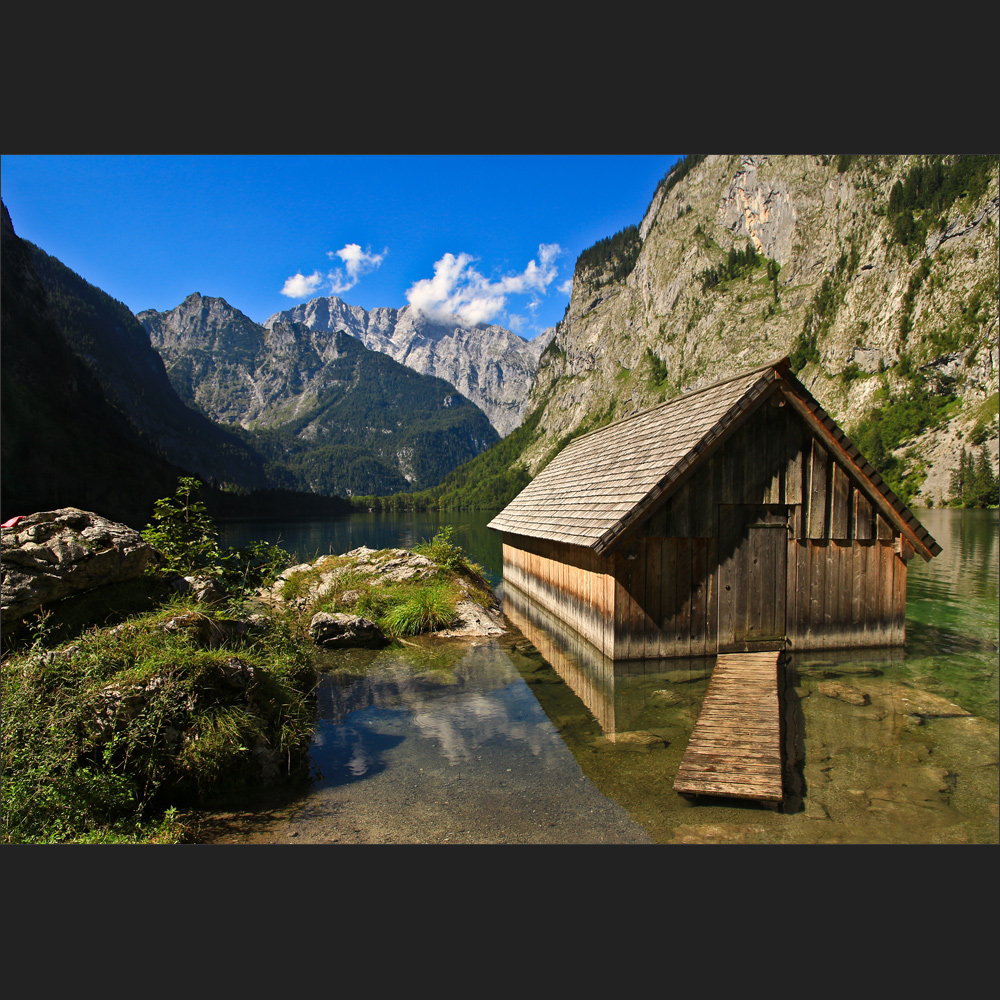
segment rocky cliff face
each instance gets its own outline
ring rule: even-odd
[[[894,449],[901,475],[909,475],[915,503],[944,499],[960,446],[983,441],[997,462],[998,288],[998,169],[994,160],[983,192],[956,198],[941,214],[915,209],[916,229],[908,230],[900,220],[898,182],[904,182],[920,157],[745,156],[690,158],[661,184],[631,241],[632,269],[623,280],[610,277],[621,257],[600,262],[580,256],[568,312],[541,360],[528,409],[543,404],[542,433],[524,456],[535,472],[562,437],[788,353],[797,356],[802,380],[849,433],[863,420],[921,392],[947,402],[937,426],[924,428]],[[747,244],[754,248],[756,261],[745,264]]]
[[[360,340],[370,349],[386,354],[418,372],[444,379],[484,411],[499,434],[503,437],[521,423],[540,354],[551,338],[551,333],[529,342],[498,325],[470,327],[455,321],[440,323],[430,320],[408,306],[402,309],[380,308],[369,311],[345,303],[337,297],[318,298],[270,317],[264,325],[273,330],[282,323],[302,323],[318,335],[343,330]]]

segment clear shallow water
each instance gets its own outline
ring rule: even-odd
[[[317,735],[312,755],[317,772],[316,789],[288,824],[273,832],[273,841],[375,843],[938,843],[996,843],[998,839],[998,604],[997,511],[929,510],[917,514],[945,551],[928,565],[916,556],[909,565],[906,647],[898,650],[794,655],[783,670],[787,799],[782,812],[734,800],[700,798],[695,804],[672,792],[672,782],[705,693],[713,659],[648,664],[609,669],[548,622],[522,623],[524,630],[499,643],[414,643],[383,651],[322,654]],[[492,515],[477,512],[458,515],[368,515],[343,521],[229,526],[224,542],[238,545],[257,537],[279,543],[303,559],[359,546],[408,546],[432,536],[442,522],[456,525],[455,540],[486,568],[500,590],[500,540],[484,526]],[[865,701],[854,705],[842,695],[846,684]],[[841,697],[831,697],[831,683],[841,685]]]

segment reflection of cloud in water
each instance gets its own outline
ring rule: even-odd
[[[547,767],[556,766],[564,749],[554,729],[506,653],[495,643],[470,647],[456,663],[452,652],[450,669],[438,672],[423,650],[418,660],[409,650],[389,649],[370,662],[364,675],[351,677],[346,685],[332,677],[321,687],[319,716],[328,723],[317,730],[313,755],[325,773],[335,769],[343,780],[351,780],[383,766],[379,748],[372,747],[372,734],[364,720],[373,712],[405,712],[415,733],[436,745],[442,760],[453,766],[481,757],[492,748],[504,747],[504,753],[527,753]]]
[[[467,693],[461,700],[437,700],[417,702],[410,706],[414,723],[424,737],[439,742],[442,755],[453,765],[479,755],[487,744],[494,740],[520,743],[534,756],[542,760],[553,756],[554,747],[552,727],[522,680],[503,689],[486,692]]]

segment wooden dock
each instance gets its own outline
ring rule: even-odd
[[[776,802],[783,798],[779,703],[777,681],[778,651],[719,654],[699,716],[673,785],[675,791],[688,795],[704,794]]]

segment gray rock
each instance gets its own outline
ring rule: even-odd
[[[197,603],[208,604],[215,604],[224,601],[227,595],[225,590],[219,582],[210,577],[191,576],[177,578],[171,581],[171,586],[175,591],[192,597]]]
[[[362,647],[381,646],[388,642],[387,637],[375,623],[361,616],[338,613],[317,612],[311,619],[309,629],[310,635],[316,644],[328,647]]]
[[[0,543],[0,563],[2,567],[2,596],[0,600],[0,621],[5,625],[15,622],[46,604],[111,583],[116,583],[140,577],[148,566],[157,561],[158,555],[136,530],[93,513],[70,507],[28,515],[11,528],[3,528]]]
[[[318,298],[272,316],[263,325],[274,332],[284,323],[302,323],[312,331],[317,355],[328,349],[330,335],[343,329],[370,349],[383,353],[418,372],[442,378],[482,409],[500,435],[506,435],[519,425],[526,412],[526,405],[541,353],[553,336],[549,331],[530,342],[499,325],[471,325],[456,316],[430,318],[411,306],[400,309],[385,307],[367,311],[333,296]]]

